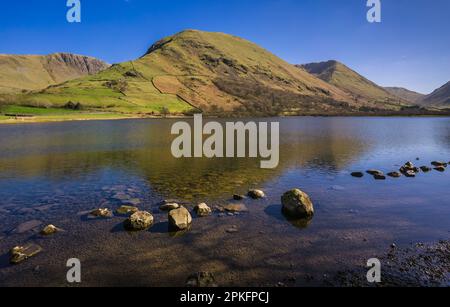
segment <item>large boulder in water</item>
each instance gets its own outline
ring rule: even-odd
[[[304,192],[298,189],[294,189],[287,192],[281,197],[282,207],[283,213],[287,215],[289,218],[300,219],[306,219],[314,217],[314,209],[313,204],[309,196]]]
[[[192,222],[192,217],[188,210],[184,207],[180,207],[180,208],[172,210],[169,213],[169,224],[172,229],[177,230],[183,230],[188,229]]]

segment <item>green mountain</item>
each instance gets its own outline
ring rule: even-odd
[[[421,105],[426,106],[446,107],[450,107],[450,82],[449,82],[444,85],[430,94],[424,97],[424,98],[420,103]]]
[[[35,55],[0,55],[0,93],[19,93],[23,91],[44,89],[49,86],[61,83],[68,80],[95,74],[109,67],[106,63],[94,58],[66,53],[57,53],[45,56]]]
[[[86,76],[19,95],[0,97],[0,101],[30,106],[53,107],[62,107],[71,104],[81,104],[83,108],[113,112],[141,114],[169,113],[189,113],[200,110],[206,113],[223,115],[330,114],[352,113],[364,111],[399,110],[403,101],[339,63],[317,64],[306,65],[299,68],[288,63],[255,44],[243,39],[228,34],[187,30],[159,41],[150,47],[146,54],[135,60],[114,65],[93,75]]]
[[[416,104],[418,104],[423,100],[426,95],[409,90],[405,88],[397,87],[385,87],[384,89],[393,95],[394,95],[401,98],[406,101]]]
[[[353,101],[363,105],[368,105],[376,108],[385,109],[395,108],[408,102],[392,94],[385,89],[364,77],[340,62],[331,60],[331,61],[298,65],[298,66],[328,83],[340,89],[350,95]]]

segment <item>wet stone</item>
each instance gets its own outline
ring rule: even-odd
[[[204,203],[202,203],[198,205],[194,208],[194,210],[199,217],[204,217],[209,216],[212,212],[211,208],[206,204]]]
[[[25,233],[29,231],[35,230],[37,228],[42,225],[42,221],[36,220],[31,220],[18,225],[12,232],[12,233],[17,234],[21,234]]]
[[[265,197],[265,193],[261,190],[255,189],[248,191],[248,196],[253,199],[260,199]]]
[[[47,236],[52,235],[62,230],[60,229],[55,226],[51,224],[43,228],[41,232],[41,235]]]
[[[129,205],[136,206],[141,204],[141,200],[137,198],[132,198],[134,199],[123,200],[122,203],[126,205]]]
[[[99,209],[93,210],[90,214],[90,216],[100,218],[109,218],[113,217],[113,212],[106,208],[101,208]]]
[[[429,167],[427,166],[423,166],[419,168],[424,172],[424,173],[432,171],[433,170]]]
[[[236,233],[240,231],[239,230],[237,226],[236,225],[232,225],[230,228],[226,229],[226,232],[230,234]]]
[[[186,281],[186,287],[202,288],[203,287],[216,287],[218,286],[215,280],[215,278],[213,274],[209,272],[199,272],[189,276]]]
[[[244,212],[248,211],[247,207],[243,204],[228,204],[224,206],[223,205],[223,209],[228,212],[234,213],[239,212]]]
[[[233,195],[233,199],[236,200],[242,200],[246,198],[244,195],[240,195],[237,194]]]
[[[127,230],[136,231],[140,231],[145,230],[149,228],[153,225],[154,219],[152,215],[148,212],[144,211],[138,211],[130,216],[124,223],[124,225]]]
[[[371,169],[373,170],[368,170],[367,173],[373,176],[377,175],[382,176],[385,174],[382,171],[378,170]]]
[[[400,178],[402,176],[401,173],[397,172],[391,172],[387,174],[389,177],[396,178]]]
[[[36,255],[42,251],[42,249],[39,245],[33,244],[29,244],[25,246],[17,246],[10,250],[10,263],[13,264],[19,264],[32,257]]]
[[[121,215],[126,215],[135,213],[139,211],[139,209],[138,208],[134,206],[123,205],[115,211]]]
[[[184,207],[180,207],[180,208],[173,210],[170,211],[168,216],[171,229],[178,230],[184,230],[189,228],[192,223],[192,217],[188,210]]]
[[[312,218],[314,215],[314,207],[309,195],[299,189],[293,189],[284,193],[281,199],[282,206],[282,210],[288,217],[297,219]]]
[[[177,203],[166,203],[161,205],[160,205],[159,209],[162,211],[166,211],[170,212],[172,210],[179,209],[180,207],[181,206]]]
[[[443,166],[438,166],[434,168],[436,171],[441,172],[445,172],[446,170],[447,169]]]
[[[353,172],[352,171],[351,176],[356,178],[360,178],[364,177],[364,173],[360,172]]]
[[[446,167],[449,165],[445,162],[439,161],[434,161],[430,163],[432,164],[430,165],[432,165],[436,167]]]

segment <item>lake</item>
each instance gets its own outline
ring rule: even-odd
[[[175,120],[131,120],[72,122],[0,126],[0,286],[26,285],[31,286],[66,286],[66,261],[70,258],[80,258],[82,266],[82,286],[183,286],[189,274],[201,271],[213,272],[218,283],[225,286],[271,286],[288,280],[294,285],[316,285],[334,273],[351,267],[365,267],[367,260],[386,252],[392,244],[407,246],[416,242],[435,242],[450,237],[450,171],[422,173],[415,178],[402,178],[377,181],[368,175],[358,179],[350,176],[350,172],[379,169],[385,172],[396,171],[407,161],[430,166],[431,161],[450,161],[450,118],[397,118],[294,117],[268,119],[280,122],[280,163],[276,169],[259,169],[260,159],[176,159],[172,157],[170,129]],[[250,188],[261,188],[268,196],[262,200],[243,200],[249,212],[228,216],[216,211],[210,217],[194,219],[191,229],[183,233],[168,233],[167,214],[158,210],[158,203],[165,199],[175,199],[189,207],[203,201],[214,208],[232,202],[232,194],[245,194]],[[138,233],[127,233],[122,226],[125,217],[117,216],[110,219],[90,219],[85,216],[90,210],[106,207],[114,210],[131,199],[155,216],[155,224],[150,230]],[[315,206],[315,217],[308,223],[289,221],[281,214],[280,196],[291,188],[299,188],[309,194]],[[8,252],[11,248],[30,242],[37,243],[44,251],[18,266],[10,266]],[[65,230],[47,238],[37,234],[46,224],[53,224]]]

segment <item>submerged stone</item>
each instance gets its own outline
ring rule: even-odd
[[[352,171],[351,176],[356,178],[360,178],[364,177],[364,173],[360,172],[353,172]]]
[[[404,172],[404,175],[409,178],[415,178],[416,176],[416,172],[412,171],[408,171]]]
[[[423,166],[419,168],[421,169],[421,170],[426,173],[427,172],[429,172],[433,170],[429,167],[427,166]]]
[[[245,196],[236,194],[234,196],[233,194],[233,199],[236,200],[241,200],[245,199]]]
[[[435,161],[431,162],[432,165],[436,167],[447,167],[448,165],[447,163],[440,161]]]
[[[10,262],[12,264],[19,264],[28,259],[36,255],[42,251],[42,249],[39,245],[33,244],[28,244],[30,245],[22,246],[17,246],[12,249],[11,248],[10,255],[11,255]]]
[[[373,170],[368,170],[367,173],[373,176],[377,175],[382,176],[385,174],[382,171],[378,170],[371,169]]]
[[[108,218],[112,217],[113,215],[112,211],[111,211],[107,208],[99,208],[101,209],[97,209],[91,212],[90,215],[95,217]]]
[[[234,213],[239,212],[244,212],[248,211],[247,207],[243,204],[228,204],[224,206],[223,205],[223,209],[228,212]]]
[[[38,220],[30,220],[19,225],[11,232],[17,234],[22,234],[32,230],[34,230],[41,225],[42,225],[42,221]]]
[[[179,207],[181,206],[177,203],[165,203],[160,206],[160,210],[163,211],[169,211],[173,210],[181,208]]]
[[[121,215],[122,215],[132,214],[137,212],[140,210],[137,207],[133,206],[124,205],[122,206],[116,210],[117,213]]]
[[[401,173],[397,172],[391,172],[387,174],[389,177],[396,178],[400,178],[402,176]]]

